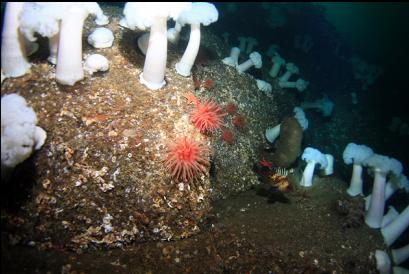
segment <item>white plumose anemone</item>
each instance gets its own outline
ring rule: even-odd
[[[273,78],[277,77],[278,74],[282,65],[284,65],[286,61],[277,53],[275,53],[275,54],[272,58],[273,65],[269,72],[269,75]]]
[[[181,24],[179,22],[175,22],[175,26],[172,28],[168,29],[167,34],[168,41],[175,45],[177,45],[179,41],[180,37],[180,32],[182,28]]]
[[[390,176],[390,178],[387,182],[385,188],[385,201],[387,201],[398,189],[402,189],[407,192],[409,192],[409,181],[406,176],[403,173],[398,176],[394,176],[394,175]],[[365,209],[368,210],[369,208],[369,204],[372,196],[370,193],[368,196],[364,198],[365,202]]]
[[[351,175],[350,185],[348,189],[347,188],[347,193],[351,196],[363,195],[363,190],[362,169],[363,171],[362,163],[365,159],[373,155],[374,153],[372,149],[364,145],[358,145],[354,143],[349,143],[345,148],[343,152],[343,159],[345,164],[353,164],[352,177]]]
[[[278,136],[279,136],[281,127],[281,123],[271,128],[267,128],[265,132],[265,136],[267,140],[271,143],[274,143]]]
[[[315,100],[316,101],[305,101],[301,103],[301,107],[304,109],[313,109],[317,111],[321,112],[324,117],[330,117],[334,108],[334,103],[326,96],[323,97],[323,98]]]
[[[305,114],[302,108],[298,107],[294,107],[293,111],[294,113],[294,119],[295,117],[303,130],[304,131],[308,128],[309,122],[305,115]],[[267,140],[271,143],[275,143],[274,142],[279,135],[280,133],[281,127],[281,123],[272,128],[267,128],[265,132],[265,136]]]
[[[180,25],[190,24],[191,28],[190,36],[188,44],[186,49],[180,61],[175,64],[175,68],[178,73],[183,76],[190,76],[192,67],[194,63],[197,56],[199,50],[201,37],[200,26],[202,25],[207,26],[214,22],[218,21],[218,12],[214,5],[210,3],[202,2],[197,2],[192,4],[191,9],[183,11],[180,15],[177,21]]]
[[[230,52],[230,56],[227,57],[222,60],[222,62],[226,65],[234,67],[237,67],[238,65],[238,61],[240,53],[240,48],[236,47],[233,47]]]
[[[27,105],[26,99],[17,94],[9,94],[3,96],[1,99],[1,172],[2,179],[6,180],[11,171],[20,163],[27,159],[33,151],[41,148],[45,141],[47,135],[43,129],[37,126],[37,117],[33,109]]]
[[[283,82],[281,81],[278,83],[281,88],[295,88],[300,92],[302,92],[308,87],[309,83],[309,82],[301,78],[294,82]]]
[[[293,74],[298,74],[299,72],[299,68],[293,63],[287,63],[286,66],[286,72],[279,78],[279,82],[288,82],[288,81]]]
[[[312,182],[314,171],[315,165],[318,164],[320,165],[322,169],[326,167],[328,163],[326,158],[324,154],[323,154],[318,150],[310,147],[306,147],[301,157],[302,159],[303,160],[307,162],[307,165],[304,170],[301,181],[300,180],[300,185],[306,187],[310,187],[312,186]]]
[[[236,68],[239,73],[242,73],[246,71],[253,66],[258,69],[260,69],[262,66],[262,59],[261,55],[257,52],[253,52],[249,55],[249,59],[243,63],[237,66]]]
[[[377,267],[377,271],[378,270],[380,274],[390,274],[391,267],[391,263],[390,259],[388,255],[385,251],[381,250],[376,250],[375,255]]]
[[[398,265],[402,263],[409,258],[409,244],[406,245],[400,248],[392,249],[391,250],[392,258],[395,264]]]
[[[401,173],[403,168],[401,163],[395,159],[385,156],[377,154],[373,154],[373,155],[367,158],[363,161],[363,165],[368,166],[374,171],[374,180],[372,194],[370,202],[369,209],[365,217],[365,221],[368,226],[372,228],[380,228],[382,223],[382,219],[384,211],[385,201],[385,193],[386,177],[390,172],[395,174],[398,177]]]
[[[85,60],[84,65],[84,70],[88,73],[92,75],[94,73],[98,71],[107,71],[109,68],[109,62],[107,58],[102,55],[98,54],[91,54],[93,55],[89,55]]]
[[[399,215],[398,217],[394,219],[391,223],[381,229],[381,232],[383,237],[386,244],[386,245],[391,246],[406,229],[409,225],[409,204]]]
[[[121,23],[131,29],[138,29],[143,30],[150,29],[149,41],[148,44],[143,71],[140,75],[140,82],[152,90],[156,90],[161,88],[166,84],[165,80],[165,76],[167,57],[167,21],[169,17],[173,18],[176,22],[180,13],[185,10],[191,8],[191,2],[160,2],[127,2],[123,11],[125,18]]]
[[[334,157],[330,154],[324,154],[327,160],[327,165],[324,169],[324,175],[328,176],[333,174],[334,166]]]
[[[4,77],[18,77],[23,75],[27,73],[31,66],[27,59],[24,44],[23,46],[24,40],[19,30],[19,17],[23,9],[24,3],[22,2],[8,2],[6,5],[2,34],[1,45],[1,69]]]
[[[114,40],[114,36],[112,31],[110,29],[103,27],[98,27],[100,28],[96,28],[89,36],[88,35],[87,42],[95,48],[107,48],[112,46]]]
[[[266,93],[267,95],[267,93],[271,93],[272,92],[272,88],[271,84],[263,80],[256,79],[256,81],[258,89]]]

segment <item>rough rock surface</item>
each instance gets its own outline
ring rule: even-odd
[[[258,149],[265,142],[263,132],[269,126],[278,122],[276,93],[265,94],[257,89],[255,78],[247,73],[239,75],[235,69],[224,65],[221,60],[229,51],[220,38],[203,28],[202,45],[191,77],[182,77],[175,72],[174,65],[183,54],[187,41],[185,33],[178,47],[169,46],[166,76],[167,86],[157,91],[149,90],[139,82],[138,77],[143,67],[144,55],[137,50],[136,39],[140,33],[119,27],[120,11],[114,8],[107,11],[111,18],[108,28],[114,32],[115,40],[112,48],[95,49],[85,43],[85,39],[96,26],[91,19],[86,20],[83,47],[84,56],[95,53],[105,55],[110,61],[110,71],[89,75],[72,87],[60,85],[55,82],[55,67],[47,63],[47,42],[40,39],[41,49],[32,59],[33,65],[31,72],[22,77],[6,79],[2,84],[1,95],[16,92],[24,97],[36,111],[40,126],[47,131],[48,137],[44,146],[30,160],[19,167],[4,192],[5,223],[16,239],[22,242],[39,242],[45,247],[54,244],[66,245],[75,249],[93,246],[119,246],[132,241],[184,238],[199,231],[200,224],[211,208],[211,200],[228,197],[259,183],[252,169],[255,162],[259,160]],[[183,135],[210,145],[212,166],[209,173],[193,183],[185,184],[173,180],[166,172],[163,164],[169,143]],[[231,129],[236,136],[236,140],[232,145],[221,139],[222,129],[210,135],[201,134],[190,121],[190,112],[194,106],[188,104],[184,96],[188,92],[194,93],[199,100],[210,99],[216,102],[223,108],[230,102],[238,106],[237,114],[224,116],[223,129]],[[233,121],[239,114],[242,120],[241,124],[233,125]],[[194,89],[195,81],[200,81],[200,88]]]

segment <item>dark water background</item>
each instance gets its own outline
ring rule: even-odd
[[[287,23],[281,27],[270,29],[266,23],[269,13],[263,8],[261,3],[238,3],[235,13],[230,11],[227,3],[216,3],[220,16],[218,22],[210,26],[218,33],[230,32],[230,46],[238,46],[237,36],[253,36],[259,41],[256,51],[265,52],[271,44],[278,44],[280,48],[279,52],[286,60],[296,63],[301,69],[300,77],[310,81],[310,85],[306,92],[298,95],[300,101],[320,98],[325,93],[334,102],[337,109],[342,112],[351,112],[350,93],[355,91],[360,99],[358,105],[353,106],[367,127],[367,131],[351,134],[350,142],[363,143],[373,147],[377,153],[397,158],[404,164],[406,174],[409,158],[409,138],[389,131],[388,127],[393,117],[399,117],[408,124],[409,118],[408,112],[409,90],[407,83],[409,74],[407,49],[409,49],[409,3],[275,3],[277,7],[281,8],[287,19]],[[360,82],[354,79],[352,65],[346,61],[354,55],[358,56],[369,64],[382,66],[383,73],[368,90],[361,90]],[[294,48],[294,38],[295,34],[309,34],[312,38],[314,45],[308,54]],[[310,141],[310,145],[319,145],[328,140],[316,139]],[[338,43],[340,47],[339,53],[335,56],[334,49]],[[349,117],[345,119],[357,119],[356,115]],[[345,131],[355,131],[353,127]],[[336,135],[332,142],[337,142]],[[348,98],[347,105],[344,98]]]

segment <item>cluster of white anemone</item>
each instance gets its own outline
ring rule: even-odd
[[[363,195],[363,185],[362,172],[365,167],[371,170],[374,177],[372,193],[365,198],[365,208],[366,212],[365,219],[366,224],[371,228],[380,229],[386,245],[390,247],[409,226],[409,204],[404,210],[399,213],[393,206],[390,206],[388,212],[384,215],[386,201],[399,189],[403,189],[409,192],[409,181],[406,176],[402,173],[403,168],[401,163],[396,159],[386,156],[374,153],[372,149],[364,145],[358,145],[354,143],[349,143],[345,148],[343,155],[344,163],[353,165],[352,174],[349,187],[346,192],[351,196]],[[381,250],[377,250],[375,255],[378,269],[381,273],[390,273],[391,267],[391,260],[385,251]],[[409,245],[399,248],[391,249],[392,259],[397,266],[409,257]],[[398,269],[395,265],[394,271]]]
[[[262,57],[260,53],[256,51],[252,51],[254,46],[256,46],[258,43],[256,39],[252,37],[238,37],[239,43],[239,47],[235,47],[231,48],[230,55],[221,61],[226,65],[236,68],[237,72],[241,74],[247,71],[253,67],[257,69],[261,68],[263,64]],[[256,79],[256,84],[259,90],[263,91],[267,94],[271,94],[272,90],[271,84],[266,81],[260,79]],[[240,52],[242,52],[249,54],[248,59],[240,64],[239,63]]]
[[[95,48],[108,48],[113,45],[114,37],[113,32],[107,28],[99,27],[94,30],[87,38],[87,42]],[[86,57],[84,63],[84,71],[91,75],[96,72],[101,71],[107,71],[109,68],[109,63],[108,59],[104,56],[100,54],[91,54]]]
[[[33,48],[33,44],[36,40],[35,33],[49,38],[50,55],[48,59],[51,63],[56,64],[56,79],[58,83],[66,85],[73,85],[78,81],[84,78],[84,73],[82,65],[82,32],[85,19],[91,14],[96,16],[95,24],[104,25],[108,23],[108,17],[104,15],[99,5],[95,2],[67,2],[63,3],[17,2],[9,2],[6,6],[5,17],[2,35],[2,46],[1,55],[2,71],[5,77],[18,77],[27,73],[31,66],[27,59],[27,55],[26,48]]]
[[[84,70],[82,62],[82,33],[85,20],[90,13],[96,16],[95,22],[99,25],[108,24],[108,19],[96,2],[78,3],[74,2],[56,3],[41,3],[37,2],[17,3],[7,3],[2,37],[2,79],[9,77],[18,77],[27,73],[31,65],[27,59],[27,51],[33,52],[38,45],[32,43],[36,40],[35,33],[49,38],[50,50],[49,62],[56,64],[56,79],[58,83],[65,85],[73,85],[84,78]],[[189,43],[180,61],[176,63],[175,68],[180,75],[189,76],[200,46],[200,25],[206,26],[218,20],[218,12],[213,4],[202,2],[195,3],[187,2],[168,2],[164,3],[140,2],[135,3],[127,2],[123,11],[124,15],[120,22],[121,26],[133,29],[145,30],[150,29],[149,34],[143,36],[138,42],[140,48],[144,48],[146,56],[143,71],[140,75],[140,82],[153,90],[158,89],[165,85],[165,73],[167,58],[167,41],[169,32],[169,40],[177,42],[180,30],[184,25],[189,24],[191,28]],[[98,28],[88,37],[87,41],[96,48],[103,48],[112,46],[114,34],[106,28]],[[99,70],[103,71],[107,69],[107,60],[97,55],[85,60],[85,69],[90,73]],[[176,23],[174,28],[167,30],[167,20],[170,18],[174,19]],[[25,42],[22,36],[26,38]]]
[[[409,204],[399,213],[392,205],[384,215],[385,203],[399,188],[409,192],[409,181],[406,176],[402,173],[403,168],[401,163],[396,159],[386,156],[374,153],[372,149],[364,145],[358,145],[354,143],[349,143],[346,147],[343,153],[344,163],[353,165],[352,175],[347,193],[351,196],[363,195],[363,185],[362,172],[365,167],[371,170],[374,178],[372,193],[365,198],[365,210],[366,208],[365,222],[369,227],[379,229],[387,246],[391,247],[409,226]],[[306,187],[312,186],[314,170],[317,163],[323,171],[325,175],[332,174],[326,172],[327,169],[332,170],[332,165],[333,157],[329,157],[316,149],[307,147],[301,157],[307,164],[304,170],[300,181],[300,185]],[[393,273],[406,273],[404,268],[398,266],[409,258],[409,243],[404,246],[397,248],[389,248],[390,257],[384,250],[376,250],[375,255],[378,270],[382,273],[390,273],[392,268],[392,263],[394,264]]]
[[[243,50],[239,47],[233,47],[231,50],[230,55],[222,60],[222,62],[226,65],[234,67],[239,73],[243,73],[245,72],[252,67],[259,69],[262,67],[262,58],[261,54],[256,51],[250,53],[248,59],[244,62],[240,64],[239,63],[239,58],[240,54]]]
[[[304,91],[308,86],[309,82],[304,80],[300,78],[295,81],[290,82],[290,78],[294,75],[299,74],[299,69],[294,63],[290,62],[287,63],[285,59],[276,51],[272,49],[273,55],[271,59],[273,64],[268,74],[273,78],[277,78],[281,70],[285,65],[285,71],[278,79],[278,83],[281,88],[296,88],[300,92]]]
[[[186,77],[191,75],[191,70],[198,53],[200,45],[201,34],[200,29],[201,25],[206,26],[218,20],[218,12],[214,5],[209,3],[201,2],[194,3],[188,2],[146,3],[148,2],[132,3],[130,2],[125,5],[124,14],[125,17],[121,20],[121,25],[131,29],[145,30],[150,29],[150,32],[143,35],[138,39],[138,45],[141,50],[146,56],[143,71],[140,75],[140,82],[152,90],[159,89],[165,85],[165,74],[167,58],[167,40],[176,45],[179,41],[181,28],[187,24],[191,27],[189,41],[187,47],[180,61],[175,64],[176,73]],[[167,19],[172,18],[175,22],[175,26],[167,31]]]
[[[252,52],[254,46],[258,44],[257,40],[251,37],[239,37],[239,46],[231,48],[230,55],[222,60],[223,63],[229,66],[235,67],[240,74],[248,70],[249,68],[254,67],[258,69],[262,67],[262,56],[256,51]],[[279,77],[278,85],[282,88],[294,88],[301,92],[308,88],[309,82],[300,78],[295,81],[290,81],[291,76],[294,75],[299,74],[299,69],[295,64],[290,62],[286,63],[285,59],[281,57],[278,51],[279,45],[271,45],[266,53],[268,57],[270,55],[273,64],[268,74],[273,78],[277,78],[283,67],[285,67],[285,72]],[[260,90],[267,91],[269,87],[264,80],[259,80],[257,84]],[[249,55],[249,59],[239,65],[239,59],[241,51]]]

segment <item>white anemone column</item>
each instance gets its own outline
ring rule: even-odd
[[[399,216],[388,225],[380,229],[383,236],[385,243],[389,246],[393,244],[396,240],[406,229],[409,225],[409,206],[407,206],[399,215]]]
[[[153,23],[150,30],[149,44],[147,49],[144,67],[143,72],[140,76],[140,82],[146,85],[150,89],[155,90],[159,89],[165,85],[166,83],[164,79],[165,75],[167,55],[167,23],[166,25],[167,17],[158,17],[156,22]]]
[[[24,75],[30,69],[31,65],[27,60],[23,36],[20,34],[19,27],[19,15],[23,8],[24,2],[7,2],[6,7],[3,24],[1,47],[1,63],[2,73],[7,77],[18,77]]]
[[[178,73],[183,76],[190,76],[192,67],[199,50],[200,44],[201,35],[200,30],[200,23],[198,24],[191,24],[191,31],[189,41],[186,49],[181,59],[178,63],[175,64],[175,67]]]
[[[73,85],[84,78],[84,73],[82,63],[82,33],[84,21],[89,13],[82,8],[77,6],[72,6],[66,10],[61,22],[60,31],[60,37],[58,49],[56,75],[56,79],[58,83],[66,85]]]

